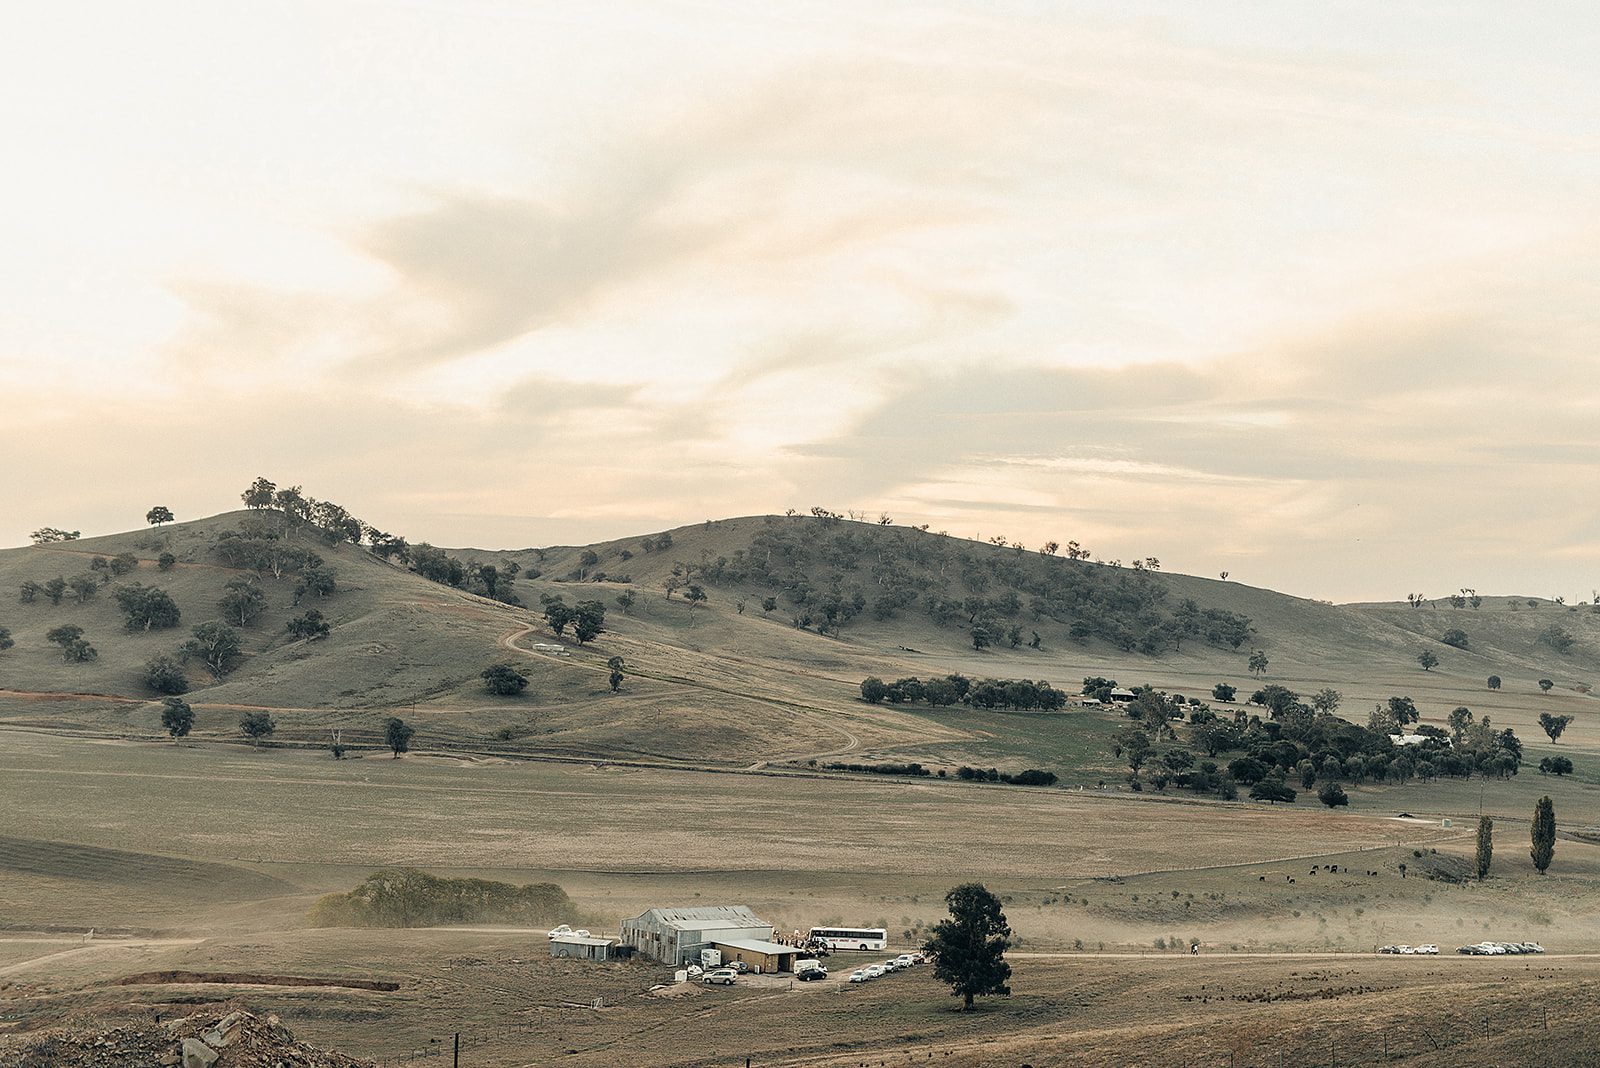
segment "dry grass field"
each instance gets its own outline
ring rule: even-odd
[[[1600,848],[1577,835],[1600,824],[1600,728],[1586,681],[1600,672],[1600,619],[1590,610],[1492,597],[1479,609],[1323,605],[1237,584],[1158,574],[1140,580],[1253,619],[1259,639],[1237,651],[1194,640],[1156,657],[1123,652],[1041,620],[1041,647],[972,649],[964,628],[905,613],[823,636],[759,607],[763,586],[724,584],[695,610],[663,589],[674,562],[739,552],[769,521],[733,520],[675,531],[673,554],[644,553],[635,540],[591,548],[614,570],[628,545],[631,583],[560,581],[584,549],[459,554],[543,568],[517,592],[613,603],[601,639],[553,657],[538,613],[432,583],[348,546],[326,548],[341,590],[323,604],[334,634],[310,645],[282,635],[293,584],[267,580],[268,612],[245,633],[246,662],[220,683],[194,668],[195,735],[169,743],[139,667],[209,617],[231,571],[217,563],[210,542],[236,515],[149,533],[0,553],[0,590],[82,568],[93,555],[132,551],[144,561],[129,578],[167,586],[185,613],[180,630],[125,634],[108,588],[87,604],[9,604],[0,614],[18,642],[0,661],[0,1032],[78,1017],[110,1020],[229,998],[281,1014],[316,1043],[392,1061],[463,1030],[475,1064],[757,1064],[1190,1065],[1322,1064],[1381,1054],[1412,1064],[1580,1064],[1600,936]],[[1349,810],[1216,802],[1179,791],[1127,793],[1109,741],[1125,720],[1110,712],[1024,713],[864,704],[861,678],[948,674],[1050,680],[1071,690],[1087,674],[1202,696],[1223,680],[1251,692],[1244,656],[1254,646],[1271,656],[1266,679],[1306,694],[1331,685],[1353,720],[1390,695],[1410,695],[1431,725],[1462,704],[1521,735],[1528,760],[1518,777],[1351,786]],[[548,960],[540,932],[500,930],[312,931],[304,920],[313,900],[393,864],[512,882],[557,881],[576,902],[572,922],[603,931],[655,904],[742,902],[784,929],[831,923],[881,924],[910,946],[942,915],[945,890],[973,878],[999,892],[1017,934],[1015,995],[963,1016],[923,971],[872,985],[649,992],[666,974],[645,964],[587,967]],[[1054,770],[1062,784],[1043,788],[827,772],[830,761]],[[1537,938],[1554,952],[1534,961],[1375,958],[1371,949],[1391,940],[1453,946],[1486,938]],[[1562,833],[1551,874],[1539,877],[1527,858],[1528,818],[1542,793],[1553,796]],[[102,653],[92,664],[64,664],[42,634],[62,621],[81,624]],[[1497,818],[1495,874],[1482,884],[1465,880],[1477,812]],[[531,682],[517,699],[486,695],[476,674],[496,661],[521,665]],[[381,721],[393,714],[416,726],[415,751],[396,761],[381,749]],[[280,727],[270,746],[243,745],[236,721],[251,709],[269,709]],[[398,992],[281,985],[282,977],[396,979]],[[169,971],[218,973],[222,984],[116,980]],[[1575,717],[1556,746],[1536,726],[1544,710]],[[1578,766],[1569,778],[1541,777],[1537,760],[1560,752]],[[1538,637],[1557,620],[1576,640],[1559,654]],[[620,654],[628,665],[621,693],[609,692],[606,660]],[[1436,640],[1451,625],[1470,632],[1470,654]],[[353,760],[328,758],[332,730],[354,745]],[[157,544],[179,558],[173,571],[155,571]],[[1413,657],[1434,647],[1443,663],[1424,673]]]

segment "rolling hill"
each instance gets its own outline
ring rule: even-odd
[[[1600,671],[1600,617],[1593,609],[1522,598],[1487,598],[1478,609],[1390,604],[1336,606],[1235,583],[1096,563],[830,516],[742,517],[592,545],[504,551],[452,549],[433,554],[459,563],[443,583],[307,527],[287,539],[336,574],[336,591],[295,604],[297,572],[244,567],[226,543],[241,531],[276,524],[276,513],[240,511],[159,529],[0,551],[0,620],[17,644],[0,655],[0,717],[15,724],[146,733],[159,730],[159,702],[142,678],[151,657],[175,654],[195,624],[219,618],[229,582],[246,581],[263,591],[266,607],[245,627],[239,666],[219,679],[190,659],[187,671],[200,734],[236,735],[240,712],[265,707],[278,719],[278,740],[322,745],[339,729],[348,743],[377,744],[384,719],[398,713],[419,726],[429,748],[481,753],[562,755],[732,764],[863,754],[1027,760],[1030,750],[1053,751],[1012,720],[981,729],[949,712],[870,706],[856,699],[862,677],[946,674],[1045,679],[1072,690],[1089,673],[1205,696],[1218,680],[1252,688],[1245,661],[1254,649],[1268,654],[1267,679],[1306,692],[1328,685],[1345,691],[1347,715],[1395,691],[1415,694],[1427,722],[1466,700],[1529,720],[1538,678],[1556,682],[1548,707],[1589,712],[1584,688]],[[183,614],[177,627],[127,632],[115,592],[135,582],[167,590]],[[541,597],[606,604],[606,631],[590,644],[556,639],[542,621]],[[83,575],[106,578],[87,599],[18,598],[23,584]],[[486,694],[478,674],[498,662],[513,662],[530,677],[524,694],[504,699]],[[91,662],[69,663],[45,635],[62,624],[78,625],[99,656]],[[310,606],[324,613],[332,632],[322,640],[295,640],[284,625]],[[127,553],[138,563],[120,577],[91,565]],[[612,694],[605,662],[624,657],[626,682]],[[1442,662],[1424,673],[1414,658],[1426,648]],[[1504,696],[1483,691],[1489,674],[1505,678]],[[1465,633],[1466,649],[1441,642],[1452,627]],[[976,627],[989,642],[974,648]]]

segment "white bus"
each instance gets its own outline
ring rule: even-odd
[[[883,950],[887,943],[887,930],[882,928],[868,929],[853,929],[814,927],[809,930],[809,939],[822,943],[835,950]]]

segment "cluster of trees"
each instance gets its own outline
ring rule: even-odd
[[[582,601],[570,606],[566,604],[563,597],[545,594],[539,598],[544,608],[544,619],[554,635],[561,637],[570,625],[575,640],[580,646],[598,637],[605,629],[605,605],[597,600]]]
[[[926,528],[896,528],[883,524],[846,523],[839,514],[815,507],[807,517],[769,518],[747,547],[723,556],[704,551],[697,563],[683,564],[682,580],[714,585],[764,584],[793,605],[796,624],[831,633],[864,616],[885,621],[906,612],[921,611],[939,625],[965,628],[974,647],[1040,645],[1039,636],[1025,624],[1048,619],[1064,625],[1073,641],[1104,640],[1124,650],[1156,655],[1194,639],[1237,649],[1255,632],[1249,617],[1224,610],[1204,608],[1190,598],[1169,606],[1165,587],[1152,577],[1160,563],[1149,557],[1124,570],[1116,560],[1100,566],[1087,563],[1089,553],[1070,542],[1064,559],[1053,541],[1036,553],[997,537],[987,547],[927,532]]]
[[[309,923],[314,927],[402,928],[488,922],[514,922],[520,925],[545,925],[572,914],[573,903],[560,887],[549,882],[522,886],[477,879],[439,877],[416,869],[398,868],[375,872],[353,891],[321,897],[310,910]]]
[[[1220,717],[1208,707],[1191,708],[1186,744],[1175,744],[1178,736],[1171,722],[1181,714],[1184,698],[1143,689],[1126,710],[1135,721],[1112,737],[1112,754],[1127,763],[1129,784],[1140,790],[1147,780],[1160,791],[1171,785],[1233,800],[1239,786],[1249,786],[1253,799],[1293,801],[1291,781],[1307,791],[1322,781],[1319,800],[1333,808],[1349,803],[1342,784],[1481,775],[1515,776],[1522,762],[1522,744],[1512,730],[1495,728],[1487,716],[1480,720],[1464,707],[1451,712],[1449,731],[1429,726],[1416,729],[1421,742],[1397,747],[1390,736],[1418,718],[1413,700],[1398,696],[1375,708],[1365,728],[1336,716],[1341,696],[1333,690],[1320,691],[1308,704],[1286,688],[1268,685],[1254,696],[1269,718],[1238,710],[1230,717]],[[1540,770],[1561,774],[1549,759]],[[1238,754],[1221,767],[1216,760],[1225,754]],[[1109,681],[1092,677],[1085,686]]]
[[[1556,835],[1556,821],[1552,799],[1547,795],[1537,801],[1531,826],[1531,843],[1530,856],[1536,869],[1541,875],[1546,873],[1553,860]],[[1493,855],[1493,822],[1488,816],[1480,816],[1476,838],[1475,863],[1476,875],[1479,880],[1484,879],[1490,871]]]
[[[1029,769],[1013,774],[1003,773],[994,768],[982,769],[965,766],[961,766],[956,773],[957,778],[964,781],[993,782],[1030,786],[1052,786],[1059,780],[1054,773],[1033,769]]]
[[[34,604],[42,597],[57,606],[69,593],[77,603],[82,604],[92,601],[101,588],[117,578],[129,573],[138,567],[139,560],[130,553],[122,553],[112,557],[96,556],[91,560],[88,571],[68,579],[60,575],[44,582],[29,580],[22,582],[19,588],[19,603]]]
[[[946,706],[962,703],[972,707],[989,709],[1058,710],[1066,704],[1067,694],[1044,681],[983,679],[975,681],[959,673],[926,680],[913,677],[887,683],[876,677],[869,677],[860,684],[862,700],[875,704],[887,702],[892,704],[925,702],[933,706]]]
[[[431,581],[461,589],[473,594],[512,605],[523,604],[513,586],[522,574],[531,579],[539,576],[537,568],[524,572],[520,564],[512,559],[501,565],[462,561],[426,543],[420,543],[411,550],[409,557],[412,570]]]
[[[870,764],[848,763],[832,763],[824,765],[827,770],[833,770],[920,777],[932,776],[933,772],[918,762],[908,763],[884,763]]]

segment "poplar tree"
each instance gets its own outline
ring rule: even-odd
[[[1549,796],[1544,796],[1537,803],[1533,820],[1531,833],[1532,841],[1531,857],[1537,870],[1543,875],[1552,862],[1555,842],[1556,827],[1553,803]]]
[[[1478,880],[1483,880],[1489,872],[1492,863],[1493,847],[1492,837],[1493,831],[1493,820],[1487,816],[1480,816],[1476,837],[1476,870]]]

